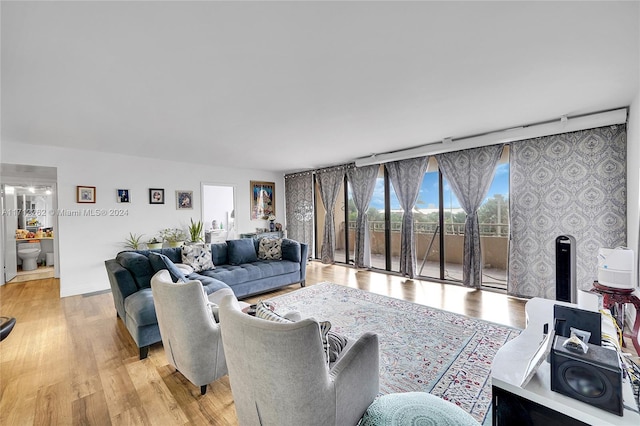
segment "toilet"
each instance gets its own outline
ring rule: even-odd
[[[22,270],[26,271],[37,270],[37,260],[39,255],[41,251],[41,246],[39,242],[34,242],[30,243],[19,243],[17,252],[18,256],[22,261]]]

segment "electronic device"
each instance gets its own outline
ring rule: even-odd
[[[556,300],[566,302],[577,303],[576,288],[576,241],[574,237],[569,235],[562,235],[557,237],[555,241],[556,247]]]
[[[590,333],[588,343],[600,346],[602,339],[602,321],[600,312],[594,312],[581,309],[575,307],[559,305],[555,304],[554,307],[555,333],[560,336],[567,337],[571,337],[571,328],[586,331]]]
[[[566,337],[557,336],[551,352],[551,390],[589,404],[593,406],[621,416],[624,410],[622,392],[622,370],[617,352],[613,350],[594,345],[588,343],[588,350],[586,354],[581,351],[576,351],[563,347]]]
[[[636,286],[633,281],[634,265],[634,254],[632,250],[623,247],[619,247],[614,249],[600,248],[598,254],[598,265],[597,276],[599,284],[608,287],[627,289],[634,289]]]

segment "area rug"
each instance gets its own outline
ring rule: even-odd
[[[497,350],[519,334],[520,330],[369,292],[332,283],[324,282],[270,299],[276,304],[276,311],[282,313],[293,310],[299,311],[303,317],[313,317],[318,320],[329,320],[333,330],[351,338],[356,338],[366,331],[376,332],[379,337],[380,367],[380,395],[392,393],[417,391],[428,392],[458,405],[481,423],[490,423],[491,399],[491,386],[490,373],[492,361]]]

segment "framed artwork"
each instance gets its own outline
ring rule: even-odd
[[[149,203],[152,204],[164,204],[165,197],[164,196],[164,189],[154,188],[150,188],[149,191]]]
[[[275,182],[268,182],[250,181],[250,188],[251,200],[250,204],[251,208],[251,219],[266,219],[271,215],[275,215]]]
[[[193,191],[177,190],[176,193],[176,204],[177,209],[193,209]]]
[[[117,189],[117,202],[120,203],[128,203],[130,202],[129,191],[128,189]]]
[[[77,186],[77,203],[96,203],[96,187],[92,186]]]

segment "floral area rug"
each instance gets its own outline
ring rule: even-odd
[[[313,317],[320,321],[329,320],[333,330],[354,339],[367,331],[376,332],[379,338],[380,366],[380,395],[392,393],[417,391],[428,392],[458,405],[481,423],[490,422],[491,396],[490,370],[495,353],[508,341],[519,335],[520,330],[401,300],[331,283],[324,282],[271,299],[276,305],[276,311],[283,314],[292,310],[298,310],[303,317]]]

